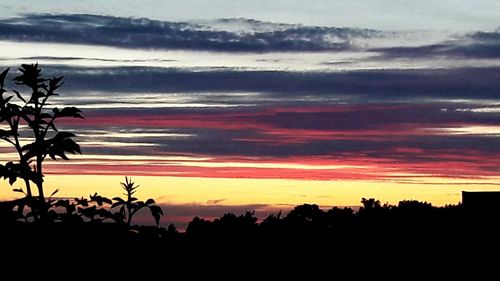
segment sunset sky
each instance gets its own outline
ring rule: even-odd
[[[362,197],[374,197],[393,204],[404,199],[417,199],[441,205],[459,202],[461,190],[500,190],[500,2],[493,0],[467,1],[420,1],[416,2],[380,0],[340,1],[158,1],[36,1],[2,1],[0,21],[0,67],[11,67],[10,79],[21,63],[39,63],[47,76],[65,75],[65,83],[53,105],[79,106],[86,120],[62,120],[60,126],[77,134],[84,154],[69,161],[47,162],[47,190],[61,188],[60,196],[81,196],[96,192],[111,196],[121,193],[119,183],[125,175],[132,176],[141,187],[139,196],[155,198],[167,207],[166,221],[183,222],[194,216],[216,216],[226,211],[240,212],[249,209],[261,214],[303,203],[315,203],[324,206],[358,206]],[[16,156],[6,143],[0,143],[0,160],[4,162]],[[7,182],[1,182],[0,198],[17,197]]]

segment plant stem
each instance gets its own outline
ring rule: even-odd
[[[15,148],[18,153],[21,165],[25,165],[28,166],[28,164],[23,159],[22,149],[20,144],[19,137],[16,133],[14,136],[14,142],[10,142],[13,144]],[[14,122],[11,120],[7,120],[8,123],[11,129],[11,131],[18,132],[20,118],[18,117]],[[29,179],[25,178],[25,183],[27,191],[27,196],[30,200],[32,198],[32,194]]]
[[[26,195],[28,199],[31,199],[32,198],[32,194],[31,190],[30,183],[29,179],[25,179],[27,178],[24,179],[27,191],[27,194]]]
[[[38,96],[39,94],[38,90],[38,86],[32,87],[33,92],[32,96],[35,107],[34,114],[34,122],[33,120],[34,125],[32,129],[35,137],[35,144],[41,146],[43,139],[40,133],[40,128],[41,120],[40,116],[42,108],[42,105],[39,104]],[[36,158],[36,166],[37,180],[36,184],[38,189],[40,203],[43,204],[45,203],[45,199],[43,189],[43,178],[42,163],[43,159],[41,155],[38,154]]]
[[[39,198],[41,202],[41,203],[45,203],[45,200],[43,188],[43,181],[42,174],[43,176],[42,169],[42,158],[39,156],[37,156],[37,167],[36,172],[38,175],[37,181],[36,183],[38,190],[39,194]]]

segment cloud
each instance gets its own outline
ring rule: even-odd
[[[472,39],[480,41],[487,43],[487,42],[492,43],[500,43],[500,28],[499,28],[494,31],[490,32],[477,32],[469,34],[469,37]]]
[[[224,201],[226,201],[226,199],[216,199],[214,200],[207,200],[206,204],[211,205],[216,205],[223,202]]]
[[[0,21],[0,39],[7,40],[80,44],[110,46],[128,48],[163,49],[179,49],[236,52],[303,51],[348,50],[356,47],[351,43],[354,38],[365,38],[381,36],[379,31],[365,29],[325,27],[313,27],[298,25],[275,25],[252,20],[238,19],[226,19],[224,23],[230,23],[234,21],[238,23],[245,22],[254,27],[250,32],[245,32],[218,30],[206,25],[178,22],[157,21],[143,18],[138,19],[79,14],[70,15],[30,14],[23,17],[7,19]],[[259,25],[267,26],[261,30],[254,28]]]
[[[248,167],[248,163],[225,168],[224,163],[257,158],[264,162],[285,163],[295,156],[306,162],[308,158],[327,157],[327,166],[341,157],[347,164],[354,157],[361,157],[354,164],[382,166],[402,172],[397,166],[416,173],[447,173],[452,176],[489,174],[497,168],[478,157],[468,157],[465,152],[482,156],[500,154],[499,138],[484,134],[467,135],[454,133],[448,129],[500,124],[500,116],[483,108],[494,108],[500,86],[500,68],[484,68],[429,70],[382,70],[321,73],[306,73],[275,71],[237,71],[232,69],[193,71],[173,69],[128,67],[106,68],[79,68],[52,66],[43,69],[48,76],[64,73],[66,77],[64,104],[86,105],[85,120],[61,120],[60,127],[78,131],[103,130],[102,136],[82,134],[84,155],[103,155],[113,159],[113,155],[153,157],[144,161],[119,161],[107,162],[101,158],[91,163],[74,162],[73,166],[55,164],[46,171],[57,173],[133,174],[227,177],[293,178],[308,179],[370,179],[387,177],[383,172],[344,170],[299,169],[281,166],[270,168],[268,163],[259,167]],[[190,161],[158,161],[154,155],[182,155],[192,154],[217,160],[204,160],[197,164]],[[226,103],[234,107],[189,107],[193,103]],[[102,146],[88,145],[85,141],[102,141]],[[106,108],[106,104],[116,104],[116,108]],[[141,107],[130,106],[137,101]],[[448,172],[447,166],[457,168]]]
[[[101,147],[83,147],[86,155],[109,155],[109,162],[102,158],[96,163],[89,163],[74,161],[70,167],[65,162],[62,167],[65,173],[152,175],[232,178],[280,178],[314,180],[348,179],[353,180],[368,179],[372,180],[392,178],[394,173],[433,174],[453,177],[476,176],[492,176],[499,171],[500,147],[500,138],[488,134],[486,130],[498,132],[496,125],[500,122],[498,114],[461,109],[465,106],[470,108],[483,107],[483,103],[434,101],[435,102],[372,104],[336,104],[316,106],[306,105],[263,107],[253,107],[249,110],[239,108],[227,109],[214,109],[192,112],[188,109],[166,112],[138,112],[120,111],[89,114],[85,120],[78,121],[75,131],[82,127],[97,128],[104,131],[135,132],[133,137],[115,141],[156,144],[146,149],[139,147],[113,147],[104,142]],[[155,138],[141,137],[139,132],[150,134],[162,128],[169,128],[170,132],[188,135],[184,138],[173,137]],[[168,154],[179,155],[194,155],[203,160],[162,160],[155,157]],[[113,159],[113,154],[131,156],[118,162]],[[47,171],[55,173],[58,164],[54,163]],[[144,155],[139,162],[134,155]],[[67,122],[63,126],[76,126]],[[479,130],[476,124],[482,124]],[[473,132],[465,134],[456,132]]]
[[[123,62],[127,63],[144,62],[155,62],[159,61],[164,62],[170,62],[175,61],[177,60],[167,59],[156,59],[152,60],[140,59],[127,60],[119,59],[121,60],[115,59],[96,58],[88,57],[64,57],[44,56],[34,56],[30,57],[24,57],[16,58],[20,60],[37,61],[43,60],[56,61],[63,61],[61,62],[68,61],[91,60],[91,61],[112,62]]]
[[[492,44],[488,43],[473,43],[471,44],[462,45],[448,44],[439,44],[414,47],[397,47],[376,49],[372,49],[371,51],[382,52],[384,58],[409,58],[413,59],[424,58],[433,58],[438,57],[478,59],[495,58],[500,58],[500,44],[496,43]]]
[[[497,98],[500,85],[500,68],[479,68],[396,70],[368,70],[333,72],[297,72],[275,71],[241,71],[230,69],[202,70],[192,71],[168,68],[128,67],[102,68],[77,68],[57,66],[47,66],[43,69],[49,75],[65,74],[65,90],[75,91],[112,92],[117,94],[134,93],[161,93],[165,95],[179,93],[190,93],[191,97],[196,97],[196,93],[258,93],[262,94],[251,98],[252,103],[262,104],[279,102],[284,104],[297,103],[322,103],[342,99],[346,102],[406,101],[413,98],[471,98],[476,99]],[[217,102],[239,101],[241,105],[249,104],[249,100],[242,100],[240,96],[235,95],[231,97],[227,96]],[[213,102],[215,97],[207,96],[205,101]]]
[[[370,49],[373,51],[382,53],[382,57],[387,59],[402,58],[408,58],[412,59],[444,57],[451,58],[482,59],[488,59],[500,58],[500,29],[492,32],[477,32],[464,35],[454,40],[448,40],[440,43],[413,47],[401,46],[403,47],[391,47]]]
[[[457,134],[449,129],[499,124],[500,118],[494,111],[500,85],[500,67],[484,67],[443,69],[388,69],[324,72],[267,71],[232,68],[187,68],[183,69],[146,67],[77,67],[52,65],[43,67],[46,76],[65,74],[64,99],[55,101],[82,107],[87,118],[74,123],[64,120],[60,125],[75,130],[103,130],[103,135],[82,134],[84,154],[104,157],[67,163],[52,163],[46,170],[50,173],[70,173],[224,177],[282,178],[301,179],[387,179],[398,173],[444,175],[452,177],[496,175],[500,162],[483,160],[500,155],[499,138],[484,134]],[[168,29],[180,40],[187,33],[202,41],[184,48],[202,48],[195,44],[220,35],[210,50],[227,50],[222,45],[228,40],[239,46],[236,51],[256,49],[240,47],[265,42],[267,50],[302,50],[302,46],[280,47],[284,37],[312,38],[311,43],[317,44],[325,32],[333,32],[345,42],[349,42],[350,30],[342,36],[342,30],[293,26],[252,27],[250,31],[218,30],[199,25],[88,16],[45,16],[4,21],[0,25],[18,28],[67,28],[68,34],[58,38],[45,37],[49,42],[75,42],[90,35],[90,30],[98,32],[98,44],[137,48],[135,35],[149,36],[153,47],[160,46]],[[417,59],[433,54],[451,55],[451,47],[459,43],[443,43],[413,48],[407,55]],[[310,169],[308,160],[322,158],[321,166],[345,163],[372,169]],[[200,161],[180,160],[157,160],[156,155],[195,155],[209,159]],[[496,34],[477,33],[470,35],[470,42],[496,44]],[[393,55],[405,52],[394,48],[381,50]],[[282,165],[293,161],[308,168],[299,168]],[[107,156],[112,160],[116,156],[131,157],[117,161],[107,161]],[[134,41],[122,41],[130,31]],[[59,58],[65,60],[81,59],[72,55]],[[221,204],[217,197],[206,204]],[[39,57],[27,57],[23,59],[44,59],[41,53]],[[257,168],[255,158],[263,164]],[[157,132],[168,127],[170,132]],[[135,134],[125,135],[133,129]],[[136,156],[146,157],[139,161]]]

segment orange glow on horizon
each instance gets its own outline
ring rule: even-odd
[[[456,179],[425,178],[416,183],[373,181],[354,181],[346,180],[324,181],[274,179],[202,178],[175,177],[134,176],[133,180],[141,186],[137,194],[139,198],[155,198],[159,203],[178,204],[212,204],[209,202],[221,202],[220,205],[240,205],[263,204],[273,206],[291,206],[306,203],[317,204],[324,207],[337,206],[359,206],[361,198],[375,198],[383,202],[394,204],[402,200],[407,200],[411,199],[430,202],[438,207],[447,204],[457,204],[461,199],[461,190],[499,190],[495,183],[499,179],[488,179],[478,180],[473,183],[466,183],[462,180]],[[122,193],[120,184],[123,180],[123,176],[79,175],[49,175],[46,179],[46,193],[50,193],[57,188],[61,188],[58,197],[74,197],[87,196],[96,192],[102,195],[110,197],[117,196]],[[0,199],[10,199],[18,196],[6,182],[2,181],[0,185]],[[20,181],[14,186],[21,186]]]

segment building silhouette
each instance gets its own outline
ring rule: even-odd
[[[468,212],[480,212],[484,215],[489,214],[496,214],[500,213],[500,191],[462,191],[462,204],[464,209]]]

